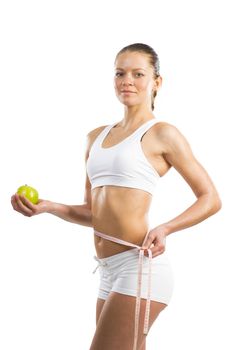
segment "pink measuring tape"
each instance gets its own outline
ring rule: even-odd
[[[142,275],[143,260],[144,254],[144,250],[139,246],[125,241],[105,234],[101,232],[94,230],[94,233],[98,236],[105,239],[127,246],[134,247],[139,249],[138,271],[137,294],[136,298],[135,319],[134,342],[133,350],[137,350],[137,344],[139,324],[140,306],[141,293]],[[150,311],[150,305],[151,283],[151,277],[152,255],[152,251],[149,249],[147,249],[149,257],[149,263],[148,286],[147,299],[146,306],[144,324],[144,328],[143,332],[144,334],[148,334],[149,321]],[[146,236],[148,235],[149,231],[148,232]]]

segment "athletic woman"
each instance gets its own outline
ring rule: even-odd
[[[163,82],[159,72],[159,61],[157,53],[147,44],[136,43],[125,47],[117,55],[115,61],[114,87],[117,98],[124,106],[124,117],[117,122],[98,127],[90,131],[87,136],[87,145],[85,157],[87,171],[84,198],[84,203],[80,205],[67,205],[40,199],[38,204],[34,205],[23,196],[15,194],[11,199],[13,208],[27,217],[45,212],[50,213],[68,221],[93,228],[97,267],[100,273],[100,284],[96,307],[96,330],[90,346],[90,350],[145,350],[147,333],[160,313],[169,304],[173,289],[173,275],[170,263],[165,253],[166,239],[169,234],[197,224],[217,212],[221,207],[221,201],[212,180],[193,154],[188,141],[176,127],[164,121],[158,121],[154,114],[154,100]],[[189,185],[196,196],[196,201],[182,213],[168,221],[150,229],[148,223],[148,214],[155,187],[159,179],[165,175],[171,167],[175,168]]]

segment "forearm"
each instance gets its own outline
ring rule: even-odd
[[[92,215],[91,211],[85,204],[81,205],[68,205],[52,202],[51,202],[48,208],[47,213],[53,214],[54,215],[64,220],[81,225],[91,227],[93,227],[92,222]]]
[[[221,202],[219,198],[212,198],[212,195],[206,194],[199,197],[192,205],[179,215],[171,220],[161,225],[167,236],[168,235],[174,232],[188,228],[201,222],[210,216],[216,213],[221,207]]]

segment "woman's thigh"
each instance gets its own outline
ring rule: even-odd
[[[100,318],[100,315],[102,311],[104,304],[105,304],[105,300],[100,298],[97,298],[96,307],[96,326],[97,326],[99,318]]]
[[[97,303],[97,326],[91,345],[90,350],[132,350],[133,346],[134,338],[135,312],[136,298],[132,296],[121,294],[117,292],[111,292],[106,300],[106,301],[99,299]],[[143,350],[146,338],[146,335],[143,334],[143,329],[145,312],[146,300],[141,298],[138,339],[138,349]],[[161,311],[168,305],[166,304],[151,300],[150,309],[149,330]]]

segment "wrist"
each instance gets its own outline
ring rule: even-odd
[[[172,234],[172,230],[169,224],[165,223],[163,224],[162,224],[158,226],[157,225],[157,229],[158,229],[166,236],[168,236],[171,232]]]
[[[50,201],[45,201],[44,206],[44,212],[46,213],[53,214],[57,211],[56,210],[58,204],[54,202]]]

